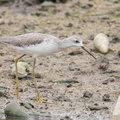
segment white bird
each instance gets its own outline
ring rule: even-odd
[[[45,102],[40,95],[39,92],[37,84],[37,80],[35,78],[34,70],[35,68],[36,58],[40,57],[47,56],[54,53],[59,52],[66,49],[70,47],[76,46],[77,47],[81,47],[93,57],[96,59],[94,56],[83,47],[82,39],[78,36],[74,35],[69,37],[62,40],[61,40],[54,36],[48,34],[36,33],[30,33],[21,35],[16,36],[2,37],[0,39],[0,43],[1,43],[9,47],[18,52],[24,54],[16,59],[15,58],[16,75],[16,92],[17,98],[19,98],[18,87],[19,87],[18,80],[18,71],[17,64],[18,60],[22,58],[23,56],[28,55],[32,56],[33,58],[33,63],[32,74],[36,90],[37,94],[37,99],[41,102]]]

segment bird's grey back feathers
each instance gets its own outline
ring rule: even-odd
[[[0,42],[6,45],[12,45],[18,47],[28,46],[33,45],[39,44],[43,42],[45,40],[49,40],[49,39],[58,41],[59,39],[58,38],[51,35],[39,33],[29,33],[27,34],[19,35],[17,36],[3,37],[0,38]]]

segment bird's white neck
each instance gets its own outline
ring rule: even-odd
[[[61,39],[59,44],[61,45],[59,47],[64,50],[65,49],[69,48],[70,46],[71,48],[71,44],[69,44],[69,40],[70,39],[66,38],[62,40]]]

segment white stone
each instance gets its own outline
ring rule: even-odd
[[[120,95],[117,101],[117,103],[113,112],[113,115],[112,120],[120,120]]]
[[[109,39],[105,34],[101,33],[97,35],[96,35],[94,39],[93,43],[95,47],[99,52],[104,53],[104,54],[108,52],[109,46]]]

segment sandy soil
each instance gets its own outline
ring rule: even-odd
[[[53,103],[51,104],[43,103],[39,103],[32,98],[36,96],[36,93],[31,75],[26,78],[20,79],[20,88],[21,90],[20,95],[22,101],[16,99],[16,97],[14,94],[15,78],[11,76],[10,65],[14,63],[14,58],[19,55],[7,48],[0,44],[0,91],[7,94],[8,98],[4,97],[0,98],[0,108],[1,117],[3,117],[4,109],[8,102],[16,102],[31,103],[35,108],[27,110],[31,115],[38,115],[39,119],[52,120],[110,120],[114,109],[115,104],[119,95],[120,83],[120,43],[120,11],[119,7],[120,3],[118,0],[117,4],[114,0],[84,0],[74,0],[65,4],[54,4],[54,7],[50,7],[47,11],[41,11],[39,5],[33,6],[28,6],[23,3],[18,4],[9,4],[0,6],[0,16],[5,20],[5,24],[0,25],[0,36],[16,35],[31,32],[39,32],[51,34],[62,39],[68,36],[75,34],[80,35],[83,39],[85,47],[93,54],[98,58],[95,60],[80,48],[71,48],[65,51],[56,54],[41,58],[37,59],[36,69],[36,73],[39,73],[38,84],[40,93],[43,98],[48,101]],[[94,36],[101,32],[107,34],[110,39],[110,48],[108,54],[102,54],[95,50],[92,39],[93,40]],[[95,110],[91,110],[90,107],[99,106],[107,107],[109,109]],[[32,65],[32,59],[28,56],[22,59],[22,60]],[[69,55],[70,52],[76,51],[80,51],[80,54],[74,55]],[[63,81],[72,79],[72,82],[66,83]]]

